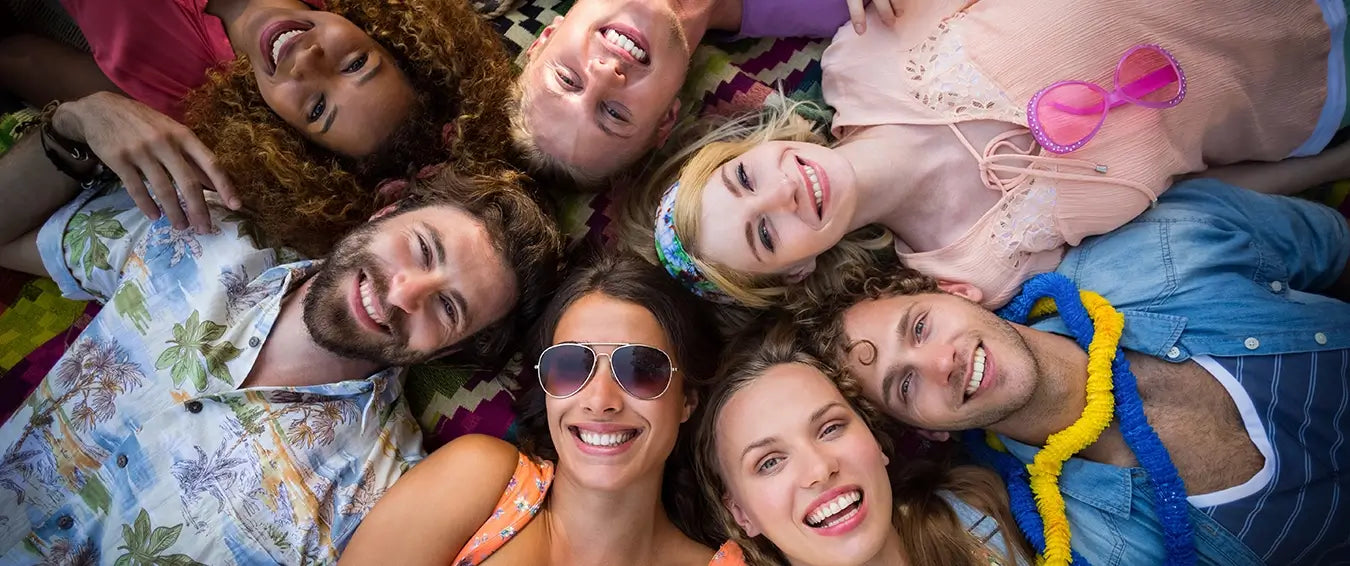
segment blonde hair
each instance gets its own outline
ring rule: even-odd
[[[697,244],[703,192],[708,182],[721,166],[759,145],[776,141],[795,141],[827,146],[833,145],[817,125],[798,113],[820,110],[813,103],[777,96],[760,111],[720,122],[711,120],[695,123],[683,131],[681,137],[695,138],[667,157],[628,200],[620,215],[620,244],[657,263],[653,231],[657,207],[666,190],[677,182],[680,187],[675,203],[674,228],[690,257],[704,276],[743,306],[760,309],[783,303],[791,294],[802,292],[812,296],[827,296],[841,275],[852,273],[856,266],[876,261],[877,254],[892,253],[893,236],[884,228],[869,226],[850,233],[834,247],[817,257],[816,270],[798,285],[791,284],[783,274],[754,274],[737,271],[699,257]],[[710,130],[698,136],[700,130]]]
[[[955,466],[936,458],[915,458],[902,462],[895,456],[892,438],[882,423],[888,421],[862,397],[858,382],[846,373],[832,368],[810,352],[804,336],[789,317],[761,321],[755,329],[741,336],[732,345],[712,389],[700,405],[694,442],[694,468],[707,506],[712,515],[712,527],[740,545],[750,566],[784,564],[787,558],[764,536],[746,537],[723,503],[727,487],[721,475],[716,444],[716,425],[721,412],[731,397],[778,365],[797,363],[819,370],[834,383],[851,408],[865,422],[892,463],[888,471],[893,489],[893,525],[901,538],[906,563],[981,566],[989,564],[989,549],[967,532],[956,513],[940,493],[946,491],[996,520],[1007,545],[1002,553],[1009,563],[1018,563],[1015,556],[1027,561],[1033,556],[1028,545],[1015,529],[1004,484],[992,471],[972,466]]]

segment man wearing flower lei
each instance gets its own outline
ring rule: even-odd
[[[964,446],[1004,475],[1017,524],[1047,564],[1327,564],[1350,556],[1350,304],[1314,292],[1345,295],[1350,234],[1345,218],[1321,204],[1245,191],[1210,179],[1178,184],[1151,210],[1115,232],[1093,238],[1068,254],[1058,271],[1028,281],[1020,296],[996,315],[978,307],[978,289],[931,280],[897,267],[856,281],[809,317],[829,355],[859,381],[865,396],[887,414],[939,442],[967,430]]]

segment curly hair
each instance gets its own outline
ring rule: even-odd
[[[514,275],[518,296],[515,306],[506,316],[464,340],[464,361],[485,364],[499,363],[524,334],[530,323],[538,317],[558,278],[563,239],[554,220],[519,186],[524,174],[506,168],[492,175],[465,176],[448,167],[431,176],[417,180],[399,207],[412,207],[437,203],[450,203],[462,208],[483,223],[494,248]]]
[[[811,343],[816,345],[818,354],[828,362],[839,367],[847,367],[849,355],[860,346],[868,346],[875,358],[876,346],[867,340],[855,341],[848,339],[843,327],[843,317],[851,307],[863,301],[876,300],[901,295],[912,295],[941,292],[936,279],[909,268],[896,265],[875,264],[861,267],[849,276],[839,278],[833,295],[812,300],[802,299],[794,302],[791,306],[802,329],[811,336]],[[872,363],[867,358],[862,363]]]
[[[621,208],[619,238],[621,245],[657,263],[653,231],[658,205],[668,188],[678,182],[680,187],[675,203],[674,228],[698,269],[724,292],[745,307],[760,309],[781,304],[799,293],[814,297],[829,296],[839,277],[852,273],[860,266],[895,257],[891,232],[876,226],[864,227],[849,234],[833,248],[818,256],[815,270],[799,284],[793,284],[782,274],[755,274],[739,272],[699,257],[698,241],[703,189],[722,165],[759,145],[775,141],[796,141],[828,146],[830,142],[815,123],[799,114],[818,111],[813,104],[778,97],[763,109],[728,120],[715,118],[686,126],[681,138],[697,137],[666,158]]]
[[[561,286],[527,339],[526,360],[536,360],[542,351],[552,344],[555,328],[569,307],[584,296],[597,293],[643,307],[656,319],[674,347],[672,357],[682,376],[685,394],[700,399],[715,371],[721,343],[714,319],[704,303],[682,288],[659,268],[628,254],[607,254],[571,274]],[[692,419],[680,427],[675,447],[665,463],[661,499],[674,524],[692,539],[713,548],[722,542],[711,536],[706,524],[707,511],[699,497],[691,466]],[[516,406],[519,443],[522,451],[531,457],[557,462],[558,455],[550,435],[544,394],[532,362],[528,362],[523,393],[518,396]]]
[[[328,0],[326,9],[351,21],[392,53],[417,94],[410,118],[372,155],[357,159],[345,157],[315,145],[272,112],[261,96],[249,63],[244,56],[209,74],[207,83],[187,96],[185,121],[216,155],[220,166],[229,173],[246,206],[265,231],[286,244],[315,257],[326,253],[344,232],[366,220],[379,207],[374,188],[381,179],[406,176],[420,167],[448,160],[463,173],[472,175],[501,169],[511,150],[505,101],[511,86],[512,67],[499,37],[463,0]]]
[[[696,418],[698,426],[695,438],[695,471],[715,528],[740,545],[750,566],[763,566],[788,563],[786,558],[765,536],[746,537],[722,502],[727,492],[717,454],[716,433],[720,413],[732,397],[776,366],[798,363],[816,369],[832,381],[854,412],[862,419],[892,462],[888,469],[895,508],[892,521],[901,539],[908,564],[980,565],[989,563],[983,544],[966,535],[955,512],[940,493],[946,490],[997,520],[1005,539],[1013,544],[1005,553],[1030,558],[1030,550],[1015,528],[1003,482],[992,472],[972,466],[953,466],[945,453],[923,458],[898,459],[892,438],[904,429],[883,416],[863,398],[857,382],[811,353],[808,342],[789,316],[764,316],[746,333],[736,338]]]

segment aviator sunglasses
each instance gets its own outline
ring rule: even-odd
[[[673,374],[677,368],[673,367],[670,357],[662,350],[648,345],[624,343],[564,343],[551,346],[542,352],[535,367],[542,388],[549,396],[560,399],[573,396],[584,388],[595,373],[600,356],[606,357],[615,380],[628,395],[641,400],[653,400],[664,394],[670,385]],[[614,350],[608,354],[596,352],[591,346],[614,346]]]

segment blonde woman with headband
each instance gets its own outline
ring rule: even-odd
[[[909,564],[915,565],[978,566],[1028,563],[1017,530],[1000,527],[1013,525],[1001,481],[989,471],[971,467],[947,468],[931,460],[892,461],[887,437],[869,426],[871,412],[861,407],[850,383],[833,381],[841,378],[804,350],[791,324],[784,321],[767,332],[749,335],[724,366],[699,418],[695,462],[707,504],[714,509],[714,523],[739,545],[749,565],[842,566]],[[1005,544],[1006,536],[1016,537],[1015,547]]]
[[[823,99],[836,110],[832,125],[833,143],[783,106],[720,127],[665,162],[630,210],[623,238],[704,297],[758,308],[776,304],[798,283],[823,293],[836,270],[890,249],[907,265],[940,279],[972,284],[982,290],[986,308],[1002,306],[1028,277],[1057,268],[1066,247],[1114,229],[1146,210],[1177,176],[1245,161],[1273,161],[1321,153],[1345,116],[1344,3],[1336,2],[1250,0],[1237,11],[1225,0],[1170,4],[1124,0],[903,2],[895,26],[874,26],[864,35],[842,26],[823,58]],[[1291,192],[1343,174],[1350,162],[1350,148],[1343,146],[1313,157],[1270,164],[1228,166],[1205,173],[1262,192]]]

